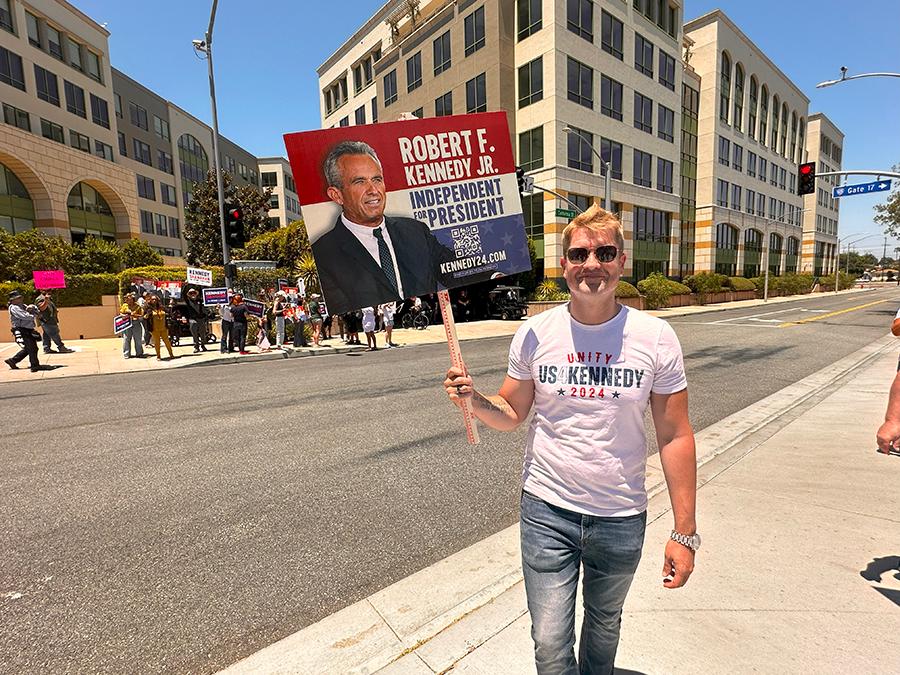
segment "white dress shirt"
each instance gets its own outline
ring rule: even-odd
[[[376,228],[352,223],[341,213],[341,219],[346,228],[356,237],[372,257],[377,265],[381,268],[380,258],[378,248],[378,241],[373,233]],[[404,297],[401,277],[397,263],[397,259],[391,239],[383,218],[379,226],[382,231],[382,235],[388,247],[393,262],[395,277],[397,281],[399,297]]]

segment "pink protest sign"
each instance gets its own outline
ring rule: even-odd
[[[35,270],[33,272],[35,287],[37,289],[46,289],[65,288],[64,270],[42,270],[44,271]]]

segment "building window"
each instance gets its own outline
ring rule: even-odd
[[[601,113],[618,120],[622,122],[623,116],[622,109],[623,85],[620,83],[604,75],[601,75]]]
[[[520,41],[535,33],[541,29],[542,25],[542,0],[517,0],[517,22],[518,26],[517,37],[517,41]]]
[[[451,54],[450,31],[449,30],[434,40],[433,45],[433,51],[434,75],[436,76],[450,68],[451,64]]]
[[[40,39],[39,23],[38,18],[26,11],[26,29],[29,42],[31,45],[40,49],[42,46]],[[4,11],[3,6],[5,1],[7,4],[7,13],[8,11],[8,0],[2,0],[0,3],[0,16],[2,16]],[[7,28],[12,31],[11,25]]]
[[[86,108],[84,90],[70,82],[64,79],[64,88],[66,99],[68,112],[75,114],[86,119]]]
[[[424,107],[420,107],[418,108],[412,112],[412,115],[420,119],[424,118]]]
[[[726,138],[722,136],[719,136],[718,155],[718,162],[726,167],[730,165],[730,141]]]
[[[62,126],[42,118],[41,123],[42,136],[51,140],[61,143],[65,143],[63,130]]]
[[[756,137],[757,108],[758,104],[758,86],[755,76],[751,76],[750,80],[749,91],[748,127],[747,130],[748,136],[754,140]]]
[[[60,101],[58,90],[58,83],[56,75],[35,64],[34,66],[37,94],[38,98],[59,107]]]
[[[20,56],[0,46],[0,81],[24,91],[25,91],[24,73],[22,60]]]
[[[150,146],[136,138],[133,139],[134,159],[149,166],[152,165]]]
[[[635,69],[653,79],[653,65],[654,45],[639,34],[635,32]]]
[[[754,152],[750,151],[748,154],[748,162],[747,175],[751,177],[756,177],[757,156]]]
[[[652,123],[652,119],[653,103],[651,99],[635,91],[634,96],[634,127],[638,129],[652,134],[653,130]]]
[[[435,99],[435,115],[436,117],[452,115],[452,92],[448,92],[443,95]]]
[[[592,94],[593,80],[593,70],[587,66],[568,56],[567,63],[567,91],[568,99],[588,108],[592,108],[593,104]]]
[[[778,179],[779,167],[773,163],[770,164],[770,184],[774,187],[778,185]]]
[[[139,197],[146,199],[155,200],[156,199],[155,192],[155,184],[153,179],[141,175],[137,175],[137,189]]]
[[[362,90],[363,86],[363,81],[362,64],[356,64],[353,68],[354,89],[354,93],[357,94]]]
[[[3,106],[3,114],[5,123],[29,132],[31,131],[30,116],[28,112],[4,103]]]
[[[175,186],[168,185],[164,183],[160,183],[161,202],[167,205],[177,206]]]
[[[70,65],[77,70],[82,71],[81,49],[81,45],[73,40],[69,37],[67,37],[69,60]]]
[[[158,168],[162,171],[174,175],[173,157],[170,154],[162,150],[158,150]]]
[[[392,70],[386,74],[383,81],[384,86],[385,108],[396,102],[398,98],[396,70]]]
[[[167,236],[167,217],[162,214],[154,214],[155,228],[156,234],[160,236]]]
[[[754,213],[754,209],[756,197],[756,192],[748,189],[747,193],[746,212],[751,215],[755,214]]]
[[[785,167],[779,167],[778,187],[783,190],[786,188],[786,175],[787,173]]]
[[[761,91],[759,117],[759,128],[758,139],[761,145],[765,145],[767,140],[768,96],[768,91],[765,85],[763,85]]]
[[[793,172],[789,174],[789,194],[796,194],[796,178],[798,177]]]
[[[154,131],[156,135],[164,140],[170,140],[170,135],[169,122],[155,115],[154,116]]]
[[[760,157],[758,161],[758,176],[761,181],[765,183],[767,179],[767,160],[761,157]]]
[[[675,59],[660,49],[659,52],[659,82],[671,90],[675,91]]]
[[[768,216],[770,219],[775,220],[777,215],[777,200],[773,197],[769,197],[768,204],[769,205]]]
[[[485,46],[485,21],[484,8],[483,6],[466,16],[464,22],[465,44],[465,56],[469,56]]]
[[[519,165],[524,171],[529,171],[543,167],[543,125],[519,134]]]
[[[486,91],[486,75],[483,73],[466,82],[466,88],[467,113],[487,112]]]
[[[716,202],[718,206],[724,207],[728,207],[728,191],[729,185],[727,181],[718,178],[717,183],[717,191]]]
[[[269,210],[276,209],[280,209],[279,196],[276,194],[272,194],[270,197],[268,206]]]
[[[407,84],[407,91],[411,92],[422,85],[422,74],[421,51],[410,57],[406,62]]]
[[[567,163],[568,167],[588,172],[593,172],[593,155],[592,151],[593,139],[593,134],[571,126],[572,131],[567,134]]]
[[[731,208],[735,210],[740,211],[742,202],[742,189],[740,185],[736,184],[732,184]]]
[[[263,188],[270,187],[278,187],[277,172],[261,172],[261,184]]]
[[[789,153],[788,153],[786,145],[787,145],[787,136],[788,120],[787,122],[788,111],[786,103],[782,103],[782,107],[781,120],[780,153],[783,157],[787,157]]]
[[[601,11],[601,45],[602,49],[620,60],[624,59],[623,42],[623,23],[606,11]]]
[[[657,189],[664,192],[673,193],[673,162],[661,158],[657,158]]]
[[[622,180],[622,152],[623,148],[622,144],[606,138],[601,138],[601,156],[604,162],[610,165],[612,179]]]
[[[660,104],[658,106],[658,136],[664,140],[670,142],[674,142],[674,111]]]
[[[119,147],[120,155],[126,157],[128,156],[127,151],[127,147],[125,134],[122,132],[118,132]]]
[[[286,189],[296,194],[297,192],[296,186],[293,177],[288,174],[284,175]]]
[[[542,99],[543,89],[542,66],[542,56],[519,68],[518,75],[519,94],[518,107],[522,108],[528,105],[536,102]]]
[[[346,117],[341,118],[339,122],[339,127],[348,127],[349,125],[349,116],[344,116]]]
[[[742,171],[743,148],[739,144],[733,144],[732,167],[737,171]]]
[[[153,234],[153,213],[146,211],[142,210],[140,211],[141,229],[142,233]]]
[[[108,110],[108,104],[106,100],[100,98],[93,94],[90,94],[90,98],[92,114],[92,122],[108,129],[110,128],[110,124]]]
[[[778,152],[778,133],[779,111],[780,107],[778,95],[774,95],[772,103],[771,132],[769,146],[773,152]]]
[[[70,129],[69,131],[70,143],[71,147],[87,153],[91,153],[90,139],[85,135]]]
[[[149,130],[148,123],[148,115],[146,109],[131,101],[129,105],[130,111],[130,122],[134,125],[145,130]]]
[[[100,59],[98,55],[89,50],[86,50],[86,57],[87,67],[86,72],[88,76],[98,82],[102,82],[100,67]]]
[[[49,53],[56,58],[63,61],[62,43],[60,32],[51,26],[46,24],[45,25],[45,31],[47,36],[48,48]]]
[[[633,184],[651,188],[652,156],[648,153],[643,152],[634,148],[633,165]]]
[[[726,123],[728,123],[731,91],[731,62],[726,52],[722,52],[721,65],[720,88],[720,103],[719,118]]]
[[[97,156],[110,161],[114,161],[113,154],[113,150],[111,146],[99,140],[95,139],[94,144],[95,148],[94,153]]]
[[[634,234],[635,240],[668,243],[670,240],[670,232],[671,214],[662,211],[636,206],[634,209]]]
[[[363,125],[366,123],[365,116],[365,106],[361,106],[355,110],[354,115],[354,121],[356,125]]]
[[[568,30],[585,39],[591,43],[593,40],[592,26],[593,12],[593,4],[592,0],[567,0],[567,24]]]
[[[13,28],[9,0],[0,0],[0,26],[13,34]]]
[[[735,78],[734,101],[732,124],[736,130],[742,130],[743,110],[744,80],[744,72],[741,65],[737,64],[735,68]]]
[[[371,101],[371,115],[372,123],[378,123],[378,113],[377,98],[373,98]]]
[[[765,213],[765,195],[761,193],[758,193],[757,198],[757,207],[756,211],[758,216],[764,217]]]

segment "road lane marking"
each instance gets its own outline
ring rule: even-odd
[[[708,322],[710,324],[725,324],[729,322],[749,319],[749,318],[765,316],[793,311],[796,309],[794,308],[784,309],[761,313],[735,317],[733,317],[716,321]]]
[[[885,299],[849,308],[812,317],[793,322],[786,322],[779,325],[780,328],[803,324],[831,317],[869,307],[891,301],[894,299]]]

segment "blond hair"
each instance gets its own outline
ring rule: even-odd
[[[575,217],[563,230],[563,256],[568,250],[574,231],[579,228],[585,228],[597,233],[606,230],[611,230],[620,255],[625,247],[623,229],[620,221],[616,215],[603,209],[595,202],[588,210]]]

